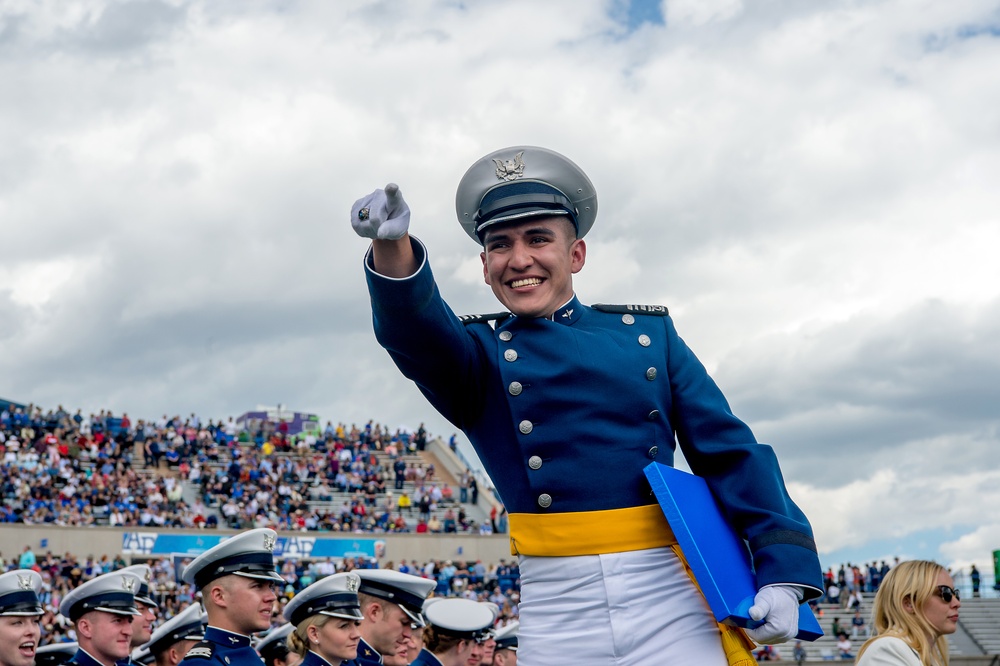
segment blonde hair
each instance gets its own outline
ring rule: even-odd
[[[334,618],[330,616],[321,614],[316,614],[306,618],[296,626],[295,630],[288,635],[286,642],[288,649],[292,652],[304,657],[309,650],[309,640],[307,632],[310,626],[316,626],[319,630],[328,622]]]
[[[934,562],[923,560],[904,561],[892,568],[881,583],[875,598],[872,614],[876,635],[865,642],[857,654],[858,660],[873,642],[884,635],[895,636],[903,640],[917,652],[923,666],[948,666],[948,640],[933,627],[923,614],[923,605],[935,594],[938,584],[937,580],[940,573],[946,571],[942,566]]]

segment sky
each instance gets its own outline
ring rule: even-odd
[[[662,4],[621,0],[406,1],[2,0],[0,15],[0,396],[21,402],[155,418],[165,413],[225,419],[262,404],[312,412],[336,423],[380,422],[449,436],[456,429],[435,414],[374,341],[361,263],[367,244],[349,228],[351,202],[388,182],[397,182],[412,211],[411,231],[425,241],[444,296],[460,314],[499,309],[483,280],[478,247],[460,229],[454,214],[455,186],[474,160],[505,145],[541,145],[563,153],[586,170],[598,191],[600,211],[575,288],[583,302],[666,304],[682,336],[705,363],[740,416],[778,453],[790,492],[811,519],[824,565],[913,556],[992,572],[991,550],[1000,549],[1000,192],[1000,4],[983,0],[668,0]]]

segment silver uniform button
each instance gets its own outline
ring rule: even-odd
[[[552,497],[546,493],[540,494],[537,501],[540,508],[547,508],[551,506],[552,502]]]
[[[648,451],[648,456],[652,459],[656,457],[658,453],[658,447],[656,446],[652,446]]]
[[[622,317],[622,322],[627,325],[633,325],[635,321],[634,315],[628,314],[624,314]]]
[[[499,339],[502,341],[510,341],[512,338],[512,333],[509,331],[503,331],[499,333]]]
[[[532,470],[536,470],[540,469],[543,463],[542,459],[538,456],[531,456],[528,461],[528,465]]]
[[[518,357],[517,350],[509,349],[504,351],[504,357],[506,361],[511,362],[515,361]]]
[[[646,372],[646,376],[647,380],[651,381],[655,379],[657,375],[657,371],[655,367],[649,367]]]
[[[509,384],[508,390],[511,395],[516,396],[522,394],[523,387],[521,383],[516,381],[514,381]]]
[[[531,421],[527,420],[522,420],[519,425],[519,429],[521,433],[526,435],[531,433],[533,429],[533,425]]]
[[[643,334],[638,337],[638,341],[641,346],[646,347],[650,346],[651,340],[647,334]]]
[[[647,416],[648,419],[652,421],[658,419],[660,414],[659,410],[655,409],[652,409]]]

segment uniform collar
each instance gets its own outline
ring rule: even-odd
[[[302,662],[303,666],[334,666],[321,655],[312,650],[308,650]]]
[[[358,647],[357,660],[359,664],[383,664],[382,656],[362,638],[360,638]]]
[[[205,640],[230,648],[236,648],[249,647],[251,643],[250,637],[245,635],[215,627],[209,626],[204,633]]]
[[[575,295],[565,304],[554,312],[552,316],[552,321],[568,325],[574,324],[580,317],[583,311],[583,306]]]
[[[77,652],[72,659],[72,661],[80,666],[103,666],[105,665],[81,647]]]

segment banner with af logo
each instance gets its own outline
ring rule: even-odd
[[[383,557],[385,553],[385,540],[376,539],[338,538],[299,536],[286,537],[279,536],[273,553],[276,558],[308,558]],[[122,553],[132,555],[177,555],[194,557],[217,545],[228,536],[191,535],[150,532],[125,532],[123,536]]]

